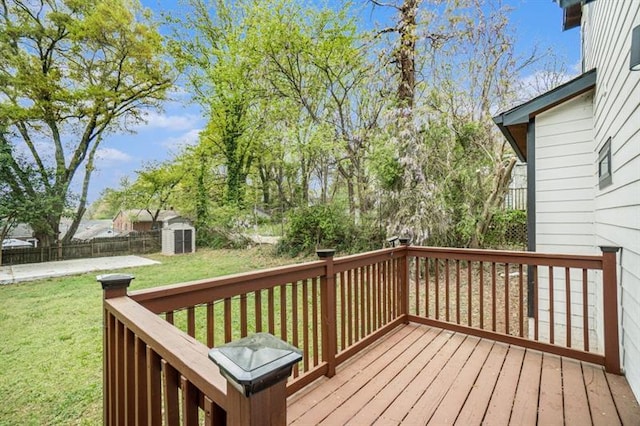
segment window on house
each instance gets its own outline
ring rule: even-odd
[[[609,137],[599,152],[598,165],[599,187],[601,190],[612,183],[611,151],[611,139]]]

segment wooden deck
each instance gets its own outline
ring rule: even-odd
[[[560,425],[640,425],[640,409],[624,377],[605,373],[602,367],[554,355],[422,325],[411,324],[401,326],[360,354],[341,365],[332,379],[322,378],[288,398],[288,423],[296,425],[326,424],[331,425],[399,424],[468,425],[482,424],[493,425],[521,424]]]

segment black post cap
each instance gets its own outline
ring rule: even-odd
[[[617,253],[620,249],[620,247],[614,246],[600,246],[601,251],[604,253]]]
[[[122,288],[127,288],[135,277],[129,274],[105,274],[99,275],[96,278],[102,285],[103,290],[117,289]]]
[[[317,248],[316,253],[319,258],[328,258],[333,257],[335,253],[335,249],[318,249]]]
[[[411,238],[409,237],[400,237],[399,240],[401,245],[409,245],[411,241]]]
[[[220,368],[221,373],[236,389],[247,397],[260,391],[272,386],[288,377],[291,373],[293,365],[302,360],[302,351],[295,347],[268,333],[257,333],[251,336],[211,349],[208,354],[209,358]]]

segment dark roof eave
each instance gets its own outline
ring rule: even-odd
[[[525,149],[524,151],[518,144],[510,129],[510,126],[528,125],[530,119],[543,112],[592,89],[595,88],[597,73],[595,68],[567,82],[520,105],[498,115],[492,118],[510,144],[513,148],[520,160],[526,162],[526,140],[522,145]]]
[[[595,87],[597,74],[595,68],[569,81],[522,104],[504,113],[503,112],[505,126],[516,124],[524,124],[528,123],[530,118],[542,112],[566,101]]]
[[[493,120],[507,140],[516,154],[520,161],[526,162],[526,157],[525,153],[523,153],[510,132],[508,128],[504,126],[503,121],[503,115],[505,114],[501,114],[492,118]]]

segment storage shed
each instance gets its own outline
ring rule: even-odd
[[[167,220],[163,223],[162,234],[162,253],[166,255],[189,253],[195,252],[195,229],[189,220],[181,216],[176,216]]]

